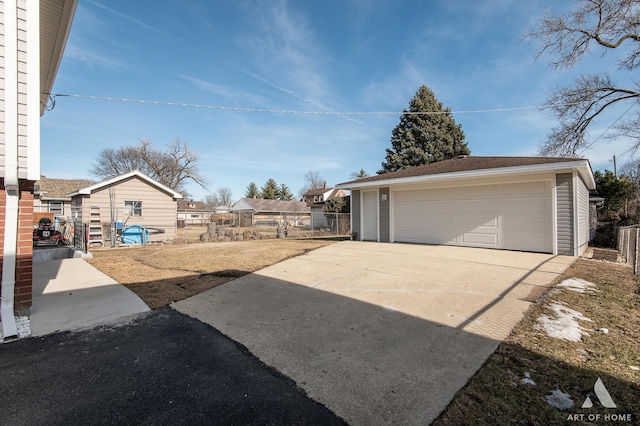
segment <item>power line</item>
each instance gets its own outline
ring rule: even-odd
[[[146,104],[218,110],[246,112],[302,115],[344,115],[349,116],[384,115],[421,115],[428,114],[432,115],[453,114],[472,114],[485,113],[506,112],[537,109],[543,109],[552,107],[578,105],[584,102],[539,105],[489,109],[450,111],[422,111],[418,112],[408,111],[379,111],[375,112],[359,111],[311,111],[268,109],[237,107],[191,103],[186,103],[167,101],[160,101],[87,95],[58,93],[56,94],[48,94],[53,106],[57,97],[66,97],[106,101]]]
[[[583,149],[578,155],[580,156],[583,154],[610,130],[623,116],[627,114],[634,105],[634,103],[632,103],[621,115],[604,130],[600,136],[599,136]]]

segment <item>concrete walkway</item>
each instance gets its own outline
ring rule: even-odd
[[[175,309],[209,324],[245,346],[266,364],[275,368],[294,380],[315,400],[325,405],[351,424],[430,424],[447,405],[456,393],[481,366],[520,319],[533,301],[544,292],[546,286],[574,262],[574,258],[542,254],[443,246],[341,242],[280,263],[172,305]]]
[[[33,303],[30,316],[32,336],[40,336],[56,332],[89,327],[106,322],[110,322],[139,313],[149,311],[149,307],[134,293],[87,263],[82,259],[61,259],[33,263]]]

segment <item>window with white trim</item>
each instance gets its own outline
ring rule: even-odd
[[[64,202],[60,201],[49,201],[48,206],[48,210],[50,213],[54,213],[54,215],[61,216],[64,214]]]
[[[124,212],[125,216],[142,216],[142,201],[124,201]]]

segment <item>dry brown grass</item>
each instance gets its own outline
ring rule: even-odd
[[[327,240],[268,239],[235,242],[137,247],[93,250],[93,259],[88,261],[98,269],[129,288],[137,294],[153,309],[190,297],[201,292],[283,260],[303,254],[309,251],[333,243]]]
[[[596,284],[598,293],[584,294],[568,291],[548,293],[530,308],[523,320],[464,388],[460,391],[444,413],[436,420],[435,425],[492,424],[524,424],[529,425],[570,424],[569,414],[584,414],[587,421],[589,415],[599,415],[599,421],[591,424],[601,424],[607,414],[632,414],[634,424],[638,424],[640,412],[640,372],[632,368],[640,366],[640,308],[639,283],[629,266],[601,261],[579,259],[558,281],[573,277],[581,278]],[[586,329],[609,329],[608,333],[592,331],[579,342],[571,342],[550,337],[535,327],[536,319],[542,314],[551,314],[545,306],[550,301],[561,302],[592,320],[581,324]],[[549,405],[544,398],[556,388],[571,395],[576,407],[563,412]],[[608,409],[600,406],[593,394],[593,386],[599,376],[602,380],[618,408]],[[594,408],[579,408],[588,395],[594,400]],[[532,386],[521,382],[525,372],[529,372],[536,385]]]

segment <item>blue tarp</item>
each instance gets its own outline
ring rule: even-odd
[[[149,232],[144,226],[133,224],[135,225],[130,225],[123,229],[122,234],[122,242],[125,244],[146,244],[149,240]]]

